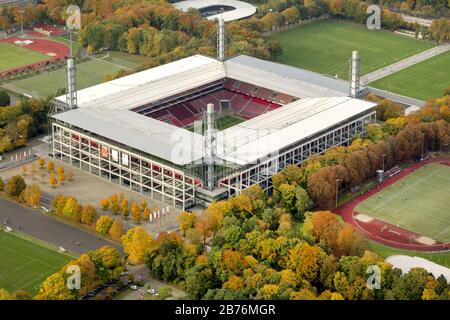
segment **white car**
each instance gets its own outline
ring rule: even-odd
[[[135,285],[132,285],[129,287],[133,290],[137,290],[139,288]]]

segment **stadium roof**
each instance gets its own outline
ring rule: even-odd
[[[230,0],[187,0],[171,4],[174,6],[174,7],[183,11],[188,11],[189,8],[194,8],[198,10],[214,6],[227,6],[232,7],[235,9],[218,14],[209,16],[208,15],[207,19],[212,20],[216,19],[220,16],[225,22],[230,21],[237,20],[249,17],[253,15],[256,11],[256,7],[248,3],[242,1]]]
[[[223,63],[211,58],[196,55],[81,90],[77,92],[78,108],[52,115],[56,119],[166,160],[178,165],[185,165],[201,159],[203,155],[203,147],[202,136],[189,131],[140,114],[130,109],[174,95],[226,77],[247,82],[294,96],[301,99],[218,133],[218,155],[225,160],[240,165],[251,163],[290,144],[335,125],[350,117],[363,113],[374,107],[374,103],[347,97],[348,87],[347,82],[331,78],[303,70],[245,56],[235,57]],[[65,103],[66,96],[60,96],[55,100]]]
[[[285,148],[292,144],[310,137],[343,122],[349,118],[365,113],[375,107],[376,103],[348,97],[327,97],[323,98],[310,98],[302,99],[229,128],[218,133],[217,142],[217,154],[224,160],[241,165],[254,163],[258,160]]]

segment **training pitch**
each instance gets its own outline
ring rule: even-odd
[[[41,61],[49,59],[50,57],[44,54],[25,48],[9,43],[0,43],[0,72],[12,69],[30,64]]]
[[[394,92],[403,95],[412,97],[421,100],[425,100],[442,96],[450,83],[450,74],[449,70],[450,62],[450,52],[446,52],[410,67],[373,82],[370,85],[374,87]]]
[[[0,227],[0,287],[12,292],[20,290],[24,290],[32,294],[37,292],[41,283],[50,275],[57,271],[72,259],[67,255],[58,253],[54,250],[41,245],[13,234],[7,233]]]
[[[289,30],[272,34],[267,38],[280,41],[283,48],[283,54],[277,58],[277,61],[309,70],[333,76],[337,74],[340,78],[347,79],[349,71],[348,66],[352,51],[358,49],[361,60],[361,74],[366,74],[430,48],[432,45],[425,41],[394,34],[390,32],[377,30],[370,30],[362,25],[334,20],[320,20]]]
[[[398,225],[403,228],[438,241],[445,243],[450,242],[450,166],[435,163],[426,165],[398,181],[394,184],[363,202],[356,207],[355,211],[377,219],[394,225]]]

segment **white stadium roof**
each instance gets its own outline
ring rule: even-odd
[[[199,55],[190,57],[77,91],[78,108],[52,115],[56,119],[166,160],[178,165],[186,165],[203,157],[204,145],[202,136],[130,110],[137,107],[228,77],[291,95],[300,99],[277,109],[249,120],[218,133],[217,152],[220,158],[238,165],[246,165],[292,144],[340,123],[349,118],[366,112],[375,107],[374,103],[348,97],[348,83],[307,71],[245,56],[235,57],[223,63],[214,59]],[[65,104],[66,96],[60,96],[55,99]]]
[[[222,17],[225,22],[230,21],[237,20],[249,17],[253,15],[256,11],[256,7],[248,3],[242,1],[230,0],[187,0],[171,4],[174,6],[174,7],[183,11],[188,11],[189,8],[194,8],[198,10],[214,6],[228,6],[236,9],[225,12],[207,17],[207,19],[212,20]]]

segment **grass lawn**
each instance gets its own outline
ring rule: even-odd
[[[392,186],[373,196],[356,207],[356,211],[395,225],[397,224],[406,229],[414,232],[442,242],[450,242],[450,167],[434,163],[425,166],[397,182]]]
[[[227,114],[217,119],[217,129],[221,131],[240,123],[241,123],[247,120],[242,118],[235,115],[233,115]]]
[[[348,63],[353,50],[358,50],[361,58],[361,74],[366,74],[376,70],[424,50],[434,46],[425,41],[414,39],[384,31],[370,30],[361,25],[333,20],[319,20],[294,29],[272,34],[267,38],[280,41],[284,52],[276,61],[333,76],[337,74],[340,78],[348,79]]]
[[[422,100],[439,97],[443,95],[444,91],[450,84],[450,74],[449,70],[450,62],[450,52],[446,52],[439,55],[415,65],[373,82],[370,85],[374,87],[390,91]]]
[[[50,275],[57,271],[73,258],[68,255],[59,253],[51,248],[38,244],[21,236],[5,232],[0,227],[0,287],[12,292],[20,290],[24,290],[32,294],[36,293],[41,283]]]
[[[371,241],[369,245],[370,246],[370,250],[376,253],[381,257],[386,258],[393,255],[401,255],[414,256],[421,257],[427,259],[436,263],[450,268],[450,252],[434,253],[417,252],[417,251],[404,250],[390,247]]]
[[[17,93],[26,93],[34,96],[45,97],[52,95],[55,95],[59,88],[65,88],[65,69],[59,69],[54,71],[42,73],[32,77],[18,80],[4,85],[5,88]],[[106,75],[113,73],[121,69],[121,68],[112,64],[104,62],[100,60],[90,60],[88,61],[79,63],[77,66],[77,88],[78,90],[101,83]]]
[[[144,63],[145,61],[149,60],[149,57],[147,57],[140,55],[114,51],[115,52],[110,52],[102,56],[107,56],[103,59],[106,61],[123,66],[128,68],[132,68],[133,69]]]
[[[50,57],[44,54],[25,48],[9,43],[0,43],[0,71],[3,71],[30,64],[40,61],[49,59]]]

